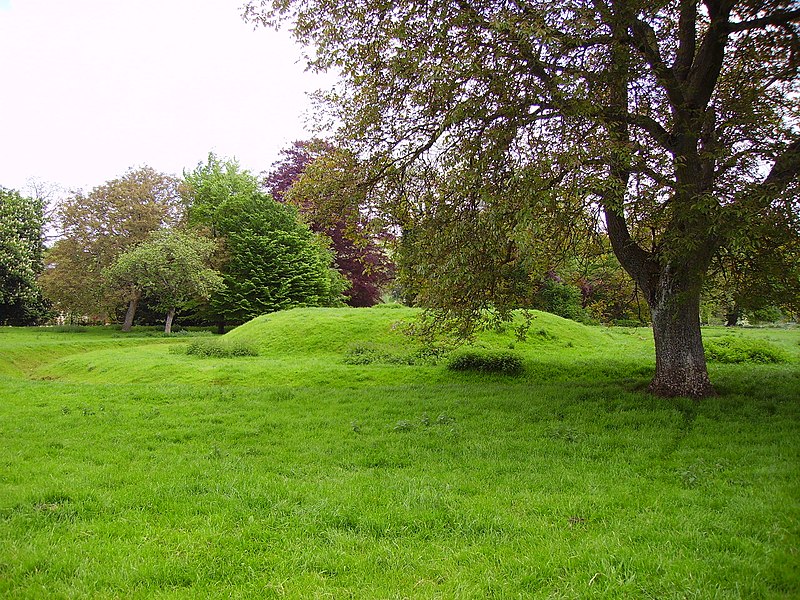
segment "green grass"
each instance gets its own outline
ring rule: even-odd
[[[652,337],[647,329],[590,328],[538,312],[527,341],[516,341],[511,331],[481,335],[477,352],[511,352],[523,359],[524,372],[519,376],[449,371],[445,355],[438,358],[401,333],[414,312],[406,309],[304,309],[264,316],[225,335],[226,343],[251,343],[259,356],[204,358],[180,353],[192,340],[150,337],[145,330],[130,338],[105,328],[73,332],[0,328],[0,598],[797,598],[800,587],[800,331],[706,329],[706,338],[735,336],[769,341],[787,356],[778,364],[709,364],[720,397],[699,402],[657,399],[644,393],[653,367]],[[358,346],[384,357],[417,357],[416,361],[384,360],[352,365],[347,359]]]

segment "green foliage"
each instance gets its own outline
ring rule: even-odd
[[[217,339],[202,339],[191,342],[185,350],[185,354],[206,358],[226,358],[253,357],[259,355],[258,349],[252,344],[240,341],[229,341]]]
[[[412,365],[419,364],[424,360],[420,353],[401,353],[380,348],[372,343],[359,343],[350,348],[346,353],[343,362],[350,365],[386,364],[407,365]]]
[[[76,192],[57,207],[57,220],[61,230],[61,237],[47,253],[46,262],[48,266],[41,278],[41,284],[46,295],[60,311],[79,318],[85,316],[98,321],[113,319],[118,308],[130,300],[127,290],[110,288],[106,283],[102,270],[111,266],[120,255],[142,242],[154,231],[175,227],[183,219],[184,213],[178,189],[178,180],[147,167],[129,170],[125,175],[96,187],[90,193]]]
[[[37,279],[43,268],[43,205],[41,201],[24,197],[16,191],[0,187],[0,325],[27,325],[35,323],[46,316],[47,310]]]
[[[244,18],[265,26],[287,24],[298,42],[308,46],[309,68],[334,71],[341,77],[335,91],[323,97],[330,115],[341,125],[337,137],[369,167],[354,187],[366,190],[363,209],[388,214],[402,231],[401,252],[403,293],[408,300],[466,322],[490,314],[508,319],[532,273],[543,274],[602,230],[607,234],[618,261],[638,284],[651,308],[659,368],[650,389],[662,395],[714,395],[698,342],[701,335],[695,315],[703,280],[718,250],[730,250],[735,258],[769,258],[750,263],[767,277],[747,278],[774,289],[788,306],[799,299],[797,202],[800,161],[796,2],[587,2],[531,0],[524,2],[381,2],[373,0],[249,0]],[[572,309],[559,302],[561,313]]]
[[[786,362],[787,358],[784,352],[767,341],[762,339],[755,339],[729,336],[729,337],[712,338],[704,343],[706,357],[710,360],[722,363],[738,364],[743,363],[754,363],[761,364]]]
[[[164,311],[180,308],[195,299],[206,299],[223,288],[222,277],[207,265],[216,246],[214,241],[189,232],[173,230],[154,232],[132,249],[119,255],[114,263],[103,272],[104,277],[111,286],[117,288],[135,288],[156,307]]]
[[[754,324],[777,323],[784,320],[786,317],[779,307],[773,306],[764,306],[763,308],[746,311],[746,315],[750,323]]]
[[[210,154],[207,164],[198,166],[193,172],[185,174],[190,225],[208,228],[224,245],[219,267],[226,287],[211,296],[207,306],[207,317],[216,321],[241,323],[259,315],[296,306],[336,305],[347,282],[332,267],[332,257],[325,241],[312,233],[309,228],[300,222],[295,208],[275,202],[272,198],[258,191],[256,178],[232,161],[224,162]]]
[[[515,353],[509,352],[492,352],[472,350],[464,350],[453,353],[447,362],[447,369],[455,371],[474,371],[486,373],[495,373],[507,375],[520,375],[524,370],[524,365],[521,357]]]
[[[548,278],[541,285],[535,298],[534,308],[548,312],[566,318],[581,322],[586,321],[588,317],[582,307],[580,290],[574,286],[552,278]]]

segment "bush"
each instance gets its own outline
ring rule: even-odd
[[[88,327],[80,325],[59,325],[48,328],[51,331],[59,333],[84,333],[90,330]]]
[[[186,354],[206,358],[230,358],[239,357],[258,356],[258,351],[256,347],[251,344],[243,342],[228,342],[224,340],[214,339],[204,339],[193,341],[186,349]]]
[[[581,294],[578,288],[550,278],[540,288],[534,303],[534,307],[543,311],[580,322],[588,321],[588,316],[581,305]]]
[[[770,306],[746,312],[746,315],[749,322],[755,325],[773,323],[777,323],[783,320],[785,317],[782,311],[778,307]]]
[[[517,354],[510,352],[461,351],[453,354],[448,361],[447,369],[457,371],[475,371],[487,373],[496,373],[508,375],[519,375],[524,369],[522,360]]]
[[[704,343],[706,358],[711,361],[733,364],[746,363],[757,363],[764,364],[786,362],[786,355],[778,348],[764,340],[733,337],[723,337],[710,340]]]

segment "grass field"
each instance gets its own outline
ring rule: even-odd
[[[652,398],[645,392],[655,361],[648,329],[592,328],[537,312],[527,340],[518,342],[511,331],[482,334],[476,347],[516,353],[526,369],[518,376],[448,371],[447,360],[403,335],[404,326],[415,314],[407,308],[378,307],[371,309],[301,309],[264,316],[225,335],[224,343],[246,345],[259,355],[211,359],[185,353],[190,344],[220,343],[209,335],[160,336],[143,328],[127,336],[112,328],[0,329],[0,598],[800,598],[800,329],[705,330],[706,339],[764,340],[785,359],[777,364],[709,364],[719,397],[698,402]]]

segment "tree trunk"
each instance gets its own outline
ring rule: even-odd
[[[122,329],[123,332],[130,332],[138,305],[139,299],[140,299],[138,294],[134,294],[129,303]]]
[[[176,312],[176,308],[171,308],[168,313],[166,317],[165,328],[165,333],[170,334],[174,317]]]
[[[225,334],[225,330],[226,322],[223,320],[219,320],[216,324],[217,328],[216,332],[220,335]]]
[[[649,388],[652,394],[668,397],[682,396],[696,399],[716,395],[708,375],[702,340],[700,324],[700,286],[691,286],[687,289],[678,285],[666,269],[659,279],[655,293],[649,294],[649,298],[656,353],[656,371]]]
[[[726,327],[733,327],[737,325],[740,317],[740,309],[737,303],[734,303],[730,310],[726,313]]]

